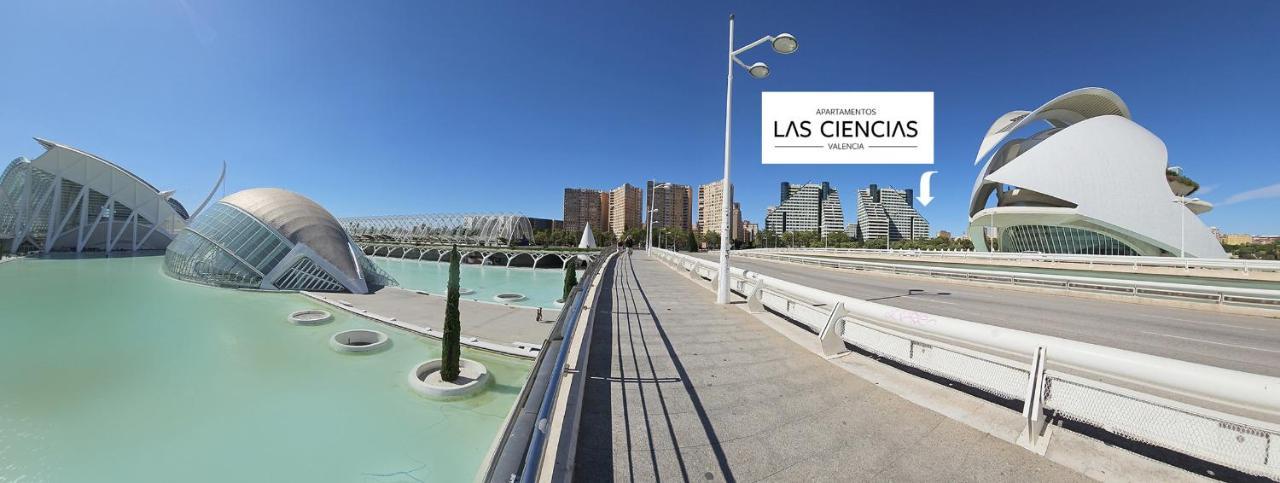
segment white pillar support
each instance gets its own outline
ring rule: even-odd
[[[762,297],[765,284],[763,280],[756,280],[754,286],[747,299],[747,305],[749,313],[761,313],[765,312],[765,308],[762,302]]]
[[[844,317],[848,314],[842,302],[837,302],[832,311],[823,329],[819,334],[819,341],[824,356],[830,357],[839,355],[849,351],[846,346],[842,337],[844,326]]]
[[[1043,407],[1046,379],[1045,374],[1047,359],[1046,348],[1038,347],[1032,359],[1022,414],[1025,426],[1017,441],[1019,445],[1041,455],[1045,454],[1051,433]]]

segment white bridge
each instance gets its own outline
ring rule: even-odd
[[[571,259],[585,257],[589,261],[598,256],[600,252],[575,249],[533,248],[490,246],[458,246],[463,262],[510,267],[561,268]],[[386,243],[361,243],[361,247],[367,255],[394,258],[443,262],[448,260],[448,255],[453,246],[441,244],[425,244],[421,245]]]

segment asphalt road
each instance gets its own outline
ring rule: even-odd
[[[1160,306],[1025,292],[970,285],[966,283],[860,272],[847,272],[739,257],[732,260],[734,266],[831,292],[907,309],[1198,363],[1280,377],[1280,319]],[[701,253],[702,258],[716,260],[716,253]]]

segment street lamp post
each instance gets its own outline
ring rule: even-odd
[[[650,245],[652,244],[652,236],[653,220],[654,214],[660,211],[656,208],[649,209],[648,218],[649,218],[648,229],[646,240],[646,252],[649,252]]]
[[[1182,210],[1180,212],[1180,258],[1185,258],[1185,214],[1187,210],[1186,206],[1188,203],[1201,201],[1199,198],[1193,198],[1189,199],[1185,196],[1180,196],[1172,201],[1182,206]]]
[[[652,237],[653,215],[656,211],[654,207],[653,195],[657,187],[653,179],[649,180],[650,192],[648,195],[648,202],[650,210],[647,215],[649,219],[648,222],[648,229],[646,239],[646,253],[650,253],[650,249],[652,244]]]
[[[735,63],[746,70],[754,78],[761,79],[769,76],[770,70],[766,63],[757,62],[749,66],[738,59],[737,55],[769,41],[774,50],[781,54],[790,54],[797,50],[798,44],[794,36],[784,33],[773,36],[765,36],[741,48],[734,50],[734,14],[729,17],[729,36],[727,65],[725,131],[724,142],[724,164],[722,186],[722,215],[718,286],[716,304],[725,304],[729,303],[729,247],[731,243],[731,223],[732,205],[730,184],[731,136],[731,124],[733,73]]]

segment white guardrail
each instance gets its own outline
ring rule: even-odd
[[[1130,267],[1135,270],[1141,267],[1160,268],[1174,268],[1190,270],[1233,270],[1240,271],[1247,275],[1251,272],[1280,272],[1280,261],[1268,260],[1218,259],[1109,255],[1088,255],[1033,253],[990,252],[934,250],[900,250],[837,248],[755,248],[741,252],[766,252],[821,253],[839,255],[886,255],[912,257],[933,257],[975,261],[985,260],[992,261],[1013,261]]]
[[[1028,442],[1033,446],[1047,423],[1046,408],[1059,417],[1090,425],[1131,439],[1175,451],[1253,475],[1280,479],[1280,425],[1256,419],[1280,420],[1280,378],[1225,369],[887,306],[829,292],[731,267],[730,287],[748,298],[748,309],[755,312],[770,310],[806,326],[816,333],[827,355],[845,352],[845,343],[900,363],[1004,398],[1023,402]],[[656,257],[697,280],[709,279],[716,283],[718,263],[654,248]]]
[[[1008,271],[895,263],[891,261],[871,261],[799,255],[770,251],[750,250],[733,252],[739,256],[842,269],[873,271],[896,274],[911,274],[933,277],[1076,291],[1109,293],[1151,298],[1180,299],[1202,302],[1280,309],[1280,290],[1232,287],[1111,278],[1100,272],[1097,276],[1061,275],[1014,271]]]

